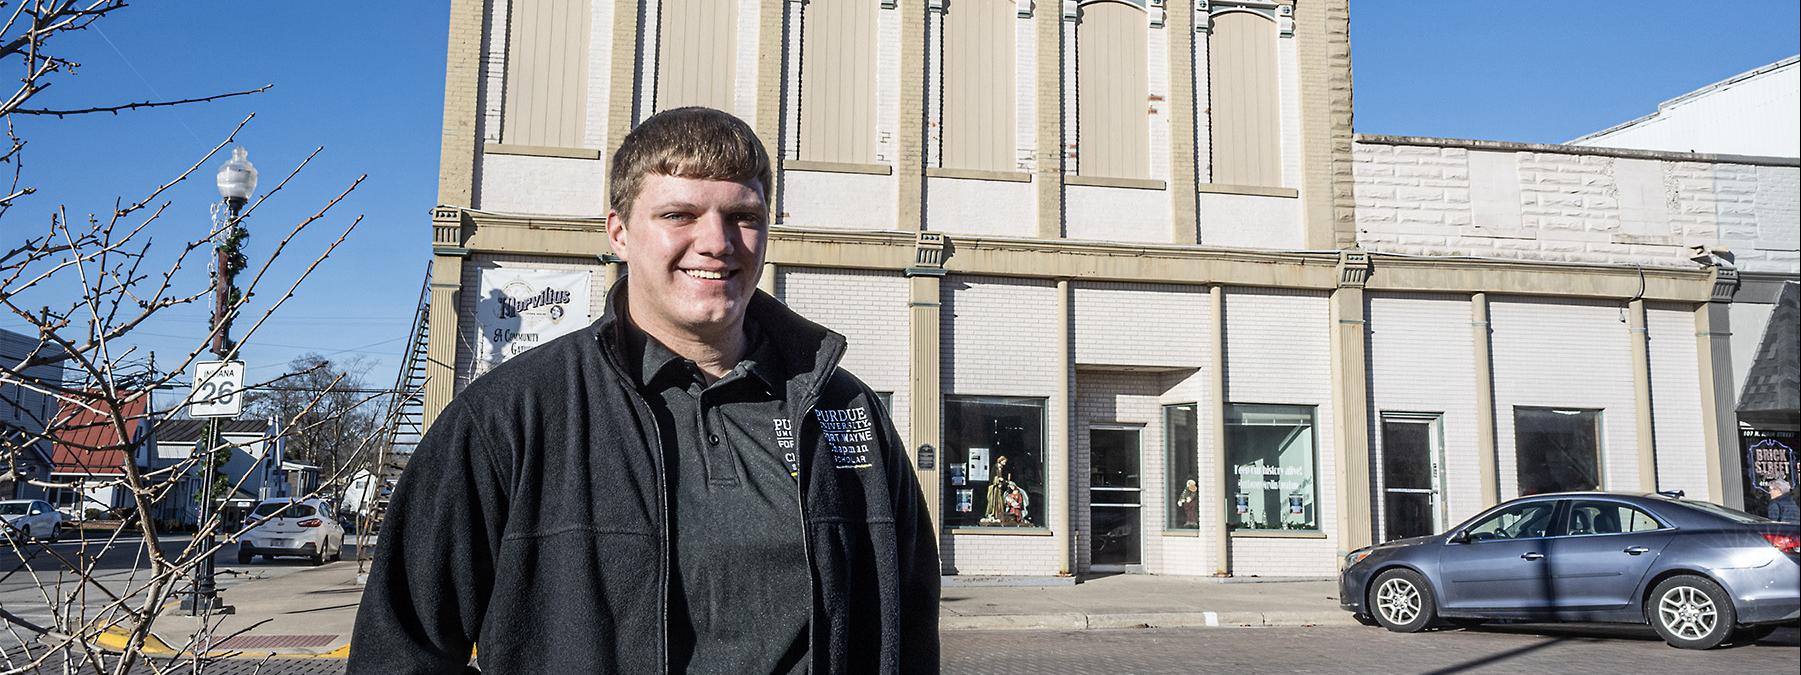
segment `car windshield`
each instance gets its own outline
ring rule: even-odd
[[[1687,507],[1743,524],[1752,524],[1774,522],[1768,519],[1708,502],[1684,500],[1677,502]]]
[[[253,512],[254,516],[261,518],[275,515],[279,510],[281,518],[302,518],[314,515],[315,511],[311,506],[295,503],[278,503],[265,503],[257,506]]]
[[[21,515],[27,514],[29,510],[29,503],[0,503],[0,515],[6,516]]]

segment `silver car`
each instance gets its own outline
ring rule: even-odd
[[[314,565],[322,564],[327,560],[340,560],[344,543],[345,530],[330,503],[311,498],[305,500],[273,499],[261,502],[252,511],[246,522],[247,529],[239,535],[238,563],[249,564],[257,554],[272,559],[278,556],[294,556],[307,558]]]
[[[1365,621],[1399,632],[1414,632],[1446,622],[1466,624],[1494,620],[1648,623],[1673,647],[1707,649],[1731,639],[1754,640],[1801,616],[1801,528],[1674,495],[1581,492],[1535,495],[1500,504],[1443,534],[1395,541],[1350,552],[1340,576],[1341,606]]]
[[[0,531],[9,541],[18,540],[43,539],[53,541],[59,539],[65,526],[63,514],[42,500],[28,499],[0,500],[0,522],[4,522],[4,528]]]

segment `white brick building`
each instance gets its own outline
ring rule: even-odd
[[[695,103],[724,108],[750,121],[778,160],[765,290],[851,341],[844,364],[887,398],[940,525],[947,574],[1057,575],[1109,568],[1160,574],[1328,576],[1344,551],[1381,539],[1439,530],[1524,491],[1589,487],[1634,491],[1676,489],[1733,505],[1743,498],[1733,383],[1738,357],[1727,337],[1743,318],[1734,293],[1769,294],[1797,276],[1797,160],[1413,138],[1352,136],[1346,0],[739,0],[454,0],[440,187],[434,224],[429,415],[482,370],[483,342],[523,330],[483,314],[515,293],[567,293],[568,317],[598,318],[603,291],[624,271],[604,242],[606,159],[632,125],[660,109]]]

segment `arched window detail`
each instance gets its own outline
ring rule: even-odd
[[[586,106],[590,0],[512,0],[508,26],[506,71],[500,142],[515,145],[572,148],[582,147]]]
[[[801,29],[801,70],[798,157],[803,160],[854,163],[875,162],[875,45],[876,3],[865,0],[809,0],[804,5]]]
[[[738,3],[715,0],[660,0],[655,107],[662,110],[686,106],[705,106],[727,111],[733,111],[733,87],[735,80],[735,39]]]
[[[959,0],[949,4],[944,15],[942,166],[949,168],[996,170],[1014,170],[1015,26],[1018,11],[1013,0]]]
[[[1146,42],[1147,16],[1139,6],[1112,0],[1081,4],[1076,47],[1077,70],[1078,144],[1077,172],[1087,177],[1149,178],[1147,50]]]
[[[1212,16],[1212,32],[1208,42],[1209,97],[1211,114],[1211,158],[1213,182],[1221,184],[1281,187],[1280,134],[1276,62],[1277,24],[1262,14],[1249,11],[1225,11]]]

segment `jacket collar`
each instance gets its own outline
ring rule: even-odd
[[[810,405],[841,359],[847,343],[843,336],[806,319],[759,289],[751,299],[746,315],[746,323],[761,332],[762,345],[753,344],[751,372],[769,384],[772,390],[785,393],[789,402]],[[636,382],[654,372],[629,346],[627,331],[632,330],[626,318],[629,314],[626,290],[630,274],[622,276],[608,292],[604,314],[591,328],[604,357],[627,381]]]

